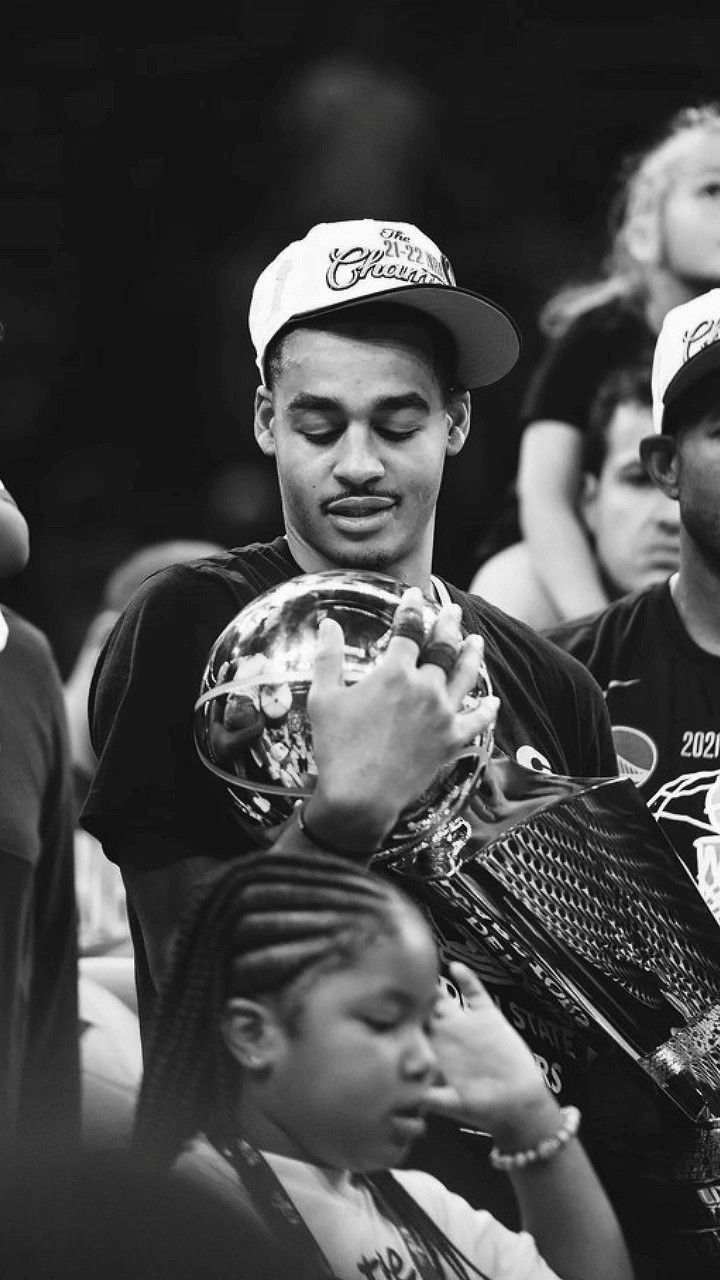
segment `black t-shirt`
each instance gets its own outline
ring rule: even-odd
[[[0,926],[2,961],[0,968],[0,1149],[7,1152],[10,1138],[19,1136],[22,1147],[40,1142],[43,1151],[67,1154],[80,1135],[80,1079],[77,995],[77,955],[73,833],[74,811],[70,757],[60,677],[46,637],[10,609],[3,608],[2,642],[0,648]]]
[[[90,719],[98,766],[81,815],[81,824],[101,841],[106,855],[122,867],[154,868],[199,855],[227,859],[249,849],[250,840],[236,821],[223,784],[202,765],[193,742],[193,712],[207,658],[215,639],[233,617],[259,593],[300,573],[284,537],[269,544],[260,544],[161,571],[147,580],[135,595],[108,638],[95,672],[90,695]],[[497,748],[526,766],[574,776],[606,776],[616,774],[616,763],[603,698],[584,668],[520,623],[479,599],[448,585],[449,595],[462,606],[466,627],[485,636],[487,665],[501,704],[496,733]],[[143,941],[130,903],[141,1018],[144,1023],[154,998]]]
[[[522,427],[536,420],[554,420],[571,424],[583,432],[587,429],[590,407],[601,384],[609,374],[618,368],[652,360],[656,337],[640,313],[621,302],[612,302],[588,311],[574,322],[563,335],[550,342],[531,378],[522,403],[520,416]]]
[[[701,650],[688,635],[677,613],[667,581],[619,600],[598,615],[553,629],[550,638],[585,664],[603,689],[612,724],[620,772],[632,777],[655,817],[692,875],[709,906],[720,921],[720,657]]]

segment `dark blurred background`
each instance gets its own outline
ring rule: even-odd
[[[282,531],[272,468],[254,446],[250,422],[256,373],[245,320],[252,283],[270,257],[315,222],[362,215],[415,221],[448,253],[460,283],[497,299],[516,317],[525,338],[517,370],[498,387],[474,395],[474,432],[461,460],[449,466],[441,504],[436,568],[463,587],[470,581],[480,537],[497,514],[517,458],[517,408],[526,379],[542,348],[537,310],[560,283],[593,275],[604,250],[607,213],[621,157],[650,141],[677,107],[720,96],[720,19],[715,2],[663,9],[644,0],[535,3],[303,3],[299,0],[208,1],[189,7],[92,5],[86,0],[51,5],[5,1],[0,49],[0,145],[3,177],[0,197],[0,475],[29,519],[32,561],[20,576],[0,584],[0,597],[47,631],[65,675],[108,572],[144,542],[176,537],[209,538],[230,546]]]

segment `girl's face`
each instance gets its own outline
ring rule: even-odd
[[[319,977],[303,1000],[301,1011],[293,1028],[281,1028],[272,1067],[271,1088],[263,1103],[264,1116],[279,1139],[273,1146],[277,1152],[313,1163],[356,1172],[389,1167],[401,1160],[412,1141],[424,1133],[424,1122],[419,1113],[423,1097],[436,1072],[436,1061],[429,1037],[429,1021],[439,993],[437,956],[431,935],[421,916],[404,910],[395,935],[377,935],[353,965]]]
[[[685,155],[677,163],[677,169],[662,211],[662,235],[664,265],[671,273],[701,291],[720,281],[720,129],[688,137]]]

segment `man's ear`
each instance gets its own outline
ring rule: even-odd
[[[644,468],[654,484],[672,499],[678,500],[678,474],[679,458],[676,439],[671,435],[655,434],[640,441],[640,455]]]
[[[582,487],[578,503],[579,513],[583,523],[592,535],[597,533],[597,500],[599,492],[599,478],[593,474],[588,472],[583,475]]]
[[[272,1007],[262,1002],[236,996],[226,1002],[221,1022],[220,1031],[226,1047],[238,1063],[249,1072],[256,1073],[267,1070],[273,1063],[280,1044],[280,1025]]]
[[[453,456],[459,453],[465,444],[470,426],[471,405],[470,392],[452,392],[446,408],[446,413],[448,421],[448,433],[446,451],[448,455]]]
[[[261,385],[257,388],[254,407],[254,432],[256,440],[262,452],[267,456],[274,456],[276,451],[275,444],[275,420],[273,394],[267,387]]]

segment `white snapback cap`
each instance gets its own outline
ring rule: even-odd
[[[656,343],[651,379],[654,429],[662,433],[665,410],[679,395],[720,365],[720,288],[716,288],[670,310],[665,317]]]
[[[268,343],[289,323],[372,302],[398,303],[432,316],[450,332],[457,346],[457,383],[466,389],[486,385],[501,379],[515,364],[521,347],[517,326],[501,307],[475,292],[457,287],[450,263],[434,243],[417,228],[409,223],[367,219],[317,224],[301,239],[290,244],[263,270],[254,287],[249,312],[249,326],[261,377],[265,378],[264,359]]]

